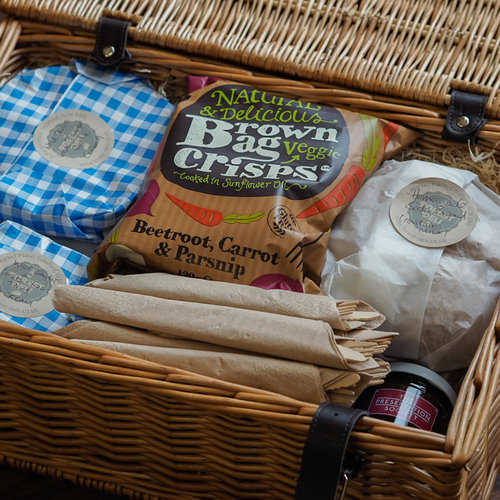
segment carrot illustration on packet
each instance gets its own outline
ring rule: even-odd
[[[264,212],[258,212],[254,214],[241,215],[233,214],[225,216],[219,211],[214,209],[201,207],[180,199],[168,193],[165,193],[168,198],[194,220],[206,226],[215,226],[223,222],[231,224],[239,223],[242,224],[247,224],[259,220],[264,216]]]
[[[376,163],[376,156],[379,149],[380,141],[376,132],[377,120],[369,116],[361,114],[361,116],[366,142],[362,156],[362,166],[356,165],[351,166],[344,177],[340,180],[338,184],[322,198],[298,214],[296,218],[307,218],[321,213],[332,208],[339,207],[347,204],[353,199],[360,189],[366,174]],[[385,127],[383,131],[385,140],[384,149],[387,145],[390,136],[394,134],[397,129],[397,125],[394,127]]]

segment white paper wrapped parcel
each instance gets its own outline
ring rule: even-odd
[[[356,298],[367,302],[387,317],[384,328],[400,332],[386,352],[389,356],[418,361],[437,371],[445,371],[467,367],[487,326],[500,291],[500,255],[498,238],[500,233],[500,197],[483,185],[472,172],[417,160],[401,162],[392,160],[385,163],[362,188],[350,205],[336,220],[332,230],[322,280],[322,289],[337,299]],[[390,220],[389,211],[393,199],[409,183],[425,177],[436,177],[449,180],[462,187],[474,200],[479,213],[478,222],[469,236],[460,242],[443,248],[425,248],[409,242],[396,231]]]

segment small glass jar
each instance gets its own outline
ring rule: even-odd
[[[455,392],[446,380],[432,370],[418,364],[402,362],[393,362],[383,384],[366,389],[355,402],[354,406],[368,411],[370,415],[388,421],[401,425],[446,434],[447,429],[457,397]]]

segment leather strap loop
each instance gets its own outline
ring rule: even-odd
[[[477,139],[477,134],[486,122],[484,114],[488,97],[483,95],[472,94],[459,91],[453,90],[451,96],[447,118],[442,135],[442,139],[465,143],[475,144]]]
[[[92,55],[101,66],[109,67],[116,66],[122,63],[131,57],[126,48],[128,35],[128,29],[131,23],[127,21],[108,17],[102,17],[97,24],[96,33],[96,43]]]
[[[295,500],[331,500],[335,499],[341,477],[345,474],[349,475],[355,475],[360,465],[360,460],[356,460],[354,456],[345,457],[348,441],[355,424],[360,417],[368,413],[362,410],[337,406],[330,403],[324,403],[319,407],[314,416],[306,441],[303,453],[300,473],[295,494]]]

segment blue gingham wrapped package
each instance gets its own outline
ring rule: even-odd
[[[55,311],[52,303],[51,292],[55,286],[62,284],[82,285],[88,282],[86,268],[89,260],[87,256],[57,243],[45,236],[14,222],[5,221],[0,224],[0,319],[15,323],[26,327],[44,331],[54,331],[70,323],[75,317]]]
[[[92,63],[75,60],[67,66],[48,67],[34,70],[24,70],[0,89],[0,219],[11,220],[50,236],[82,239],[98,243],[115,224],[135,199],[153,157],[166,130],[173,108],[169,101],[160,95],[141,77],[99,67]]]

